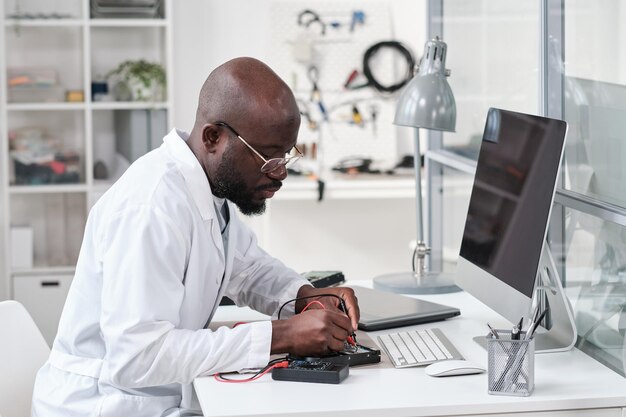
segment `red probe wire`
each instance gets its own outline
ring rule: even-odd
[[[213,375],[216,381],[220,382],[233,383],[238,383],[251,382],[256,380],[260,378],[275,368],[286,368],[289,363],[287,360],[280,360],[282,361],[267,366],[256,374],[251,377],[242,379],[228,379],[224,377],[222,373],[217,373]]]

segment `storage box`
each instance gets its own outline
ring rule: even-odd
[[[163,4],[162,0],[90,0],[91,18],[158,18],[163,17]]]
[[[20,103],[29,102],[35,103],[40,102],[63,102],[65,92],[63,87],[58,84],[57,75],[55,70],[51,68],[37,68],[25,67],[23,68],[11,68],[7,70],[7,84],[8,102]]]
[[[114,125],[116,140],[116,148],[117,152],[124,156],[128,161],[133,162],[140,157],[150,151],[160,146],[164,137],[167,133],[167,111],[160,109],[153,110],[116,110],[114,113]]]
[[[47,86],[43,87],[33,86],[21,86],[17,87],[8,87],[8,102],[13,103],[26,103],[49,102],[64,102],[64,89],[59,86]]]
[[[33,229],[29,226],[11,226],[11,268],[33,268]]]

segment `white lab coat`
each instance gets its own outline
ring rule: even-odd
[[[224,294],[240,305],[247,305],[271,316],[283,302],[294,297],[306,280],[258,247],[253,233],[237,219],[233,205],[229,202],[228,249],[224,250],[210,186],[201,166],[185,142],[188,134],[174,130],[165,137],[163,145],[136,161],[99,201],[90,212],[73,282],[62,315],[58,332],[49,360],[38,373],[33,396],[33,416],[122,416],[147,417],[188,415],[199,408],[191,384],[195,377],[212,373],[264,366],[270,358],[271,324],[267,321],[213,331],[205,329]]]

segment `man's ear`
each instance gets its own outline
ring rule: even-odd
[[[221,134],[221,129],[217,126],[213,124],[205,124],[202,129],[202,143],[205,150],[210,153],[213,153],[217,151],[217,148],[220,142]]]

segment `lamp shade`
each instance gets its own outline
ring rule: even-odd
[[[446,78],[449,73],[445,68],[445,61],[447,45],[437,37],[426,43],[425,52],[421,60],[418,72],[402,91],[396,109],[394,124],[443,131],[455,131],[456,121],[456,105],[454,96]]]

